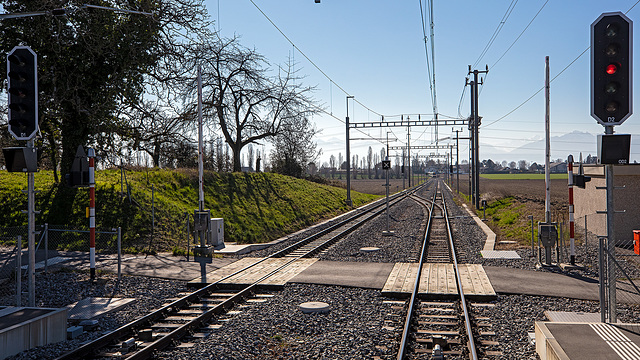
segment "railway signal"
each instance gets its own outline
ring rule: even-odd
[[[603,13],[591,26],[591,114],[602,126],[614,126],[622,124],[632,113],[632,21],[621,12]]]
[[[9,131],[16,140],[30,140],[34,138],[38,130],[38,102],[37,57],[36,53],[30,48],[26,46],[16,46],[8,53],[7,58],[8,100],[8,107]]]

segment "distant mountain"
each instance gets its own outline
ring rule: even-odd
[[[585,157],[590,154],[594,156],[597,154],[597,135],[585,132],[576,131],[559,136],[552,136],[550,146],[550,156],[552,161],[559,158],[565,160],[571,153],[577,161],[580,153]],[[480,151],[481,159],[504,160],[511,161],[526,160],[530,162],[544,163],[545,159],[545,140],[532,141],[510,151],[501,151],[493,146],[488,144],[483,143],[481,138],[481,149]],[[632,153],[634,152],[632,147]]]

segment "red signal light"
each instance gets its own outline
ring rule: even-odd
[[[606,72],[607,74],[612,75],[616,73],[618,69],[618,67],[614,64],[609,64],[606,68]]]

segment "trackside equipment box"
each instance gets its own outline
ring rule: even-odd
[[[212,218],[210,221],[210,229],[209,233],[208,244],[212,246],[217,250],[224,248],[224,222],[223,218]]]

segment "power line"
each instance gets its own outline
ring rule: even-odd
[[[338,84],[330,77],[314,62],[299,48],[292,42],[289,38],[269,17],[255,2],[254,0],[249,0],[258,10],[280,33],[293,47],[294,49],[298,50],[303,57],[311,64],[324,76],[333,84],[341,90],[345,94],[348,96],[351,96],[347,91]],[[378,116],[382,116],[383,115],[371,109],[354,98],[353,100],[360,105]]]
[[[473,65],[474,68],[480,63],[482,59],[486,54],[496,39],[501,30],[513,11],[518,0],[512,0],[508,8],[502,18],[496,29],[489,40],[485,47]]]
[[[517,110],[528,102],[544,89],[544,86],[543,86],[527,99],[522,103],[512,110],[500,118],[486,125],[482,126],[482,128],[488,127],[500,121],[508,116]],[[550,84],[563,73],[571,66],[589,50],[591,46],[589,46],[570,63],[564,68],[555,76],[550,80]]]
[[[428,75],[429,81],[429,87],[434,114],[437,114],[437,110],[435,88],[435,58],[433,58],[433,66],[429,58],[429,50],[428,44],[424,10],[422,4],[422,0],[419,0],[422,26],[423,37],[425,50],[425,55],[427,66]],[[433,46],[433,38],[432,40],[432,48]],[[432,72],[432,66],[433,68],[433,75]]]
[[[486,125],[482,126],[482,128],[488,127],[502,120],[517,110],[528,102],[539,93],[544,89],[544,86],[538,90],[531,96],[522,103],[512,110],[503,116],[492,122]],[[563,70],[550,80],[550,83],[554,81],[558,77],[571,66],[589,50],[591,46],[589,46],[564,68]],[[629,13],[640,1],[639,0],[627,10],[625,14]],[[546,1],[543,6],[546,5]]]
[[[545,1],[545,2],[534,16],[527,25],[518,36],[512,43],[491,67],[491,68],[495,68],[496,66],[507,53],[515,44],[522,36],[541,12],[550,0]],[[480,94],[481,94],[484,88],[484,83],[480,90]],[[485,83],[487,79],[489,74],[485,74]]]
[[[497,64],[515,44],[522,36],[545,7],[549,1],[550,0],[547,0],[538,11],[518,36],[512,43],[491,67],[491,68],[495,68]]]

